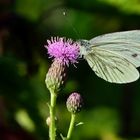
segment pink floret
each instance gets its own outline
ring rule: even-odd
[[[75,44],[71,39],[66,40],[65,38],[59,38],[53,37],[55,38],[51,38],[51,40],[47,40],[48,45],[45,46],[45,48],[47,48],[49,56],[52,58],[56,59],[60,59],[67,65],[69,65],[69,63],[73,63],[71,64],[77,63],[77,59],[79,58],[80,52],[79,46],[76,42]]]

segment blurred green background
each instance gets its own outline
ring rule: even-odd
[[[46,40],[51,38],[51,36],[63,36],[74,39],[90,39],[98,35],[111,32],[136,29],[140,29],[140,0],[0,0],[0,140],[48,140],[48,128],[46,125],[46,119],[49,115],[49,112],[47,104],[49,101],[49,93],[45,86],[45,76],[51,63],[51,59],[48,59],[47,51],[44,47]],[[80,60],[76,67],[72,66],[69,67],[68,76],[68,80],[64,88],[58,98],[57,105],[58,128],[57,131],[59,140],[60,138],[59,134],[62,133],[66,135],[69,124],[70,116],[65,106],[66,99],[70,93],[76,91],[81,93],[84,99],[84,107],[82,112],[78,114],[78,122],[82,121],[84,124],[76,127],[72,140],[140,140],[140,79],[136,82],[124,85],[110,84],[97,77],[84,60]],[[67,15],[63,15],[64,11]]]

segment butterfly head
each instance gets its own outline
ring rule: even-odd
[[[90,51],[91,46],[92,46],[90,42],[87,40],[78,40],[77,42],[80,46],[80,51],[81,55],[85,55],[89,53],[87,52]]]

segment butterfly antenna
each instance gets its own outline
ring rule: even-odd
[[[78,38],[80,38],[80,36],[77,30],[72,24],[69,19],[68,19],[65,11],[63,11],[63,15],[65,16],[65,20],[69,23],[70,27],[71,27]]]

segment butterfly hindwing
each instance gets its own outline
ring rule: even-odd
[[[132,82],[138,79],[139,77],[139,73],[133,64],[126,59],[122,56],[112,51],[107,50],[103,48],[97,47],[93,47],[93,48],[89,54],[84,56],[88,63],[92,69],[96,74],[96,75],[105,80],[109,82],[116,83],[127,83]]]

